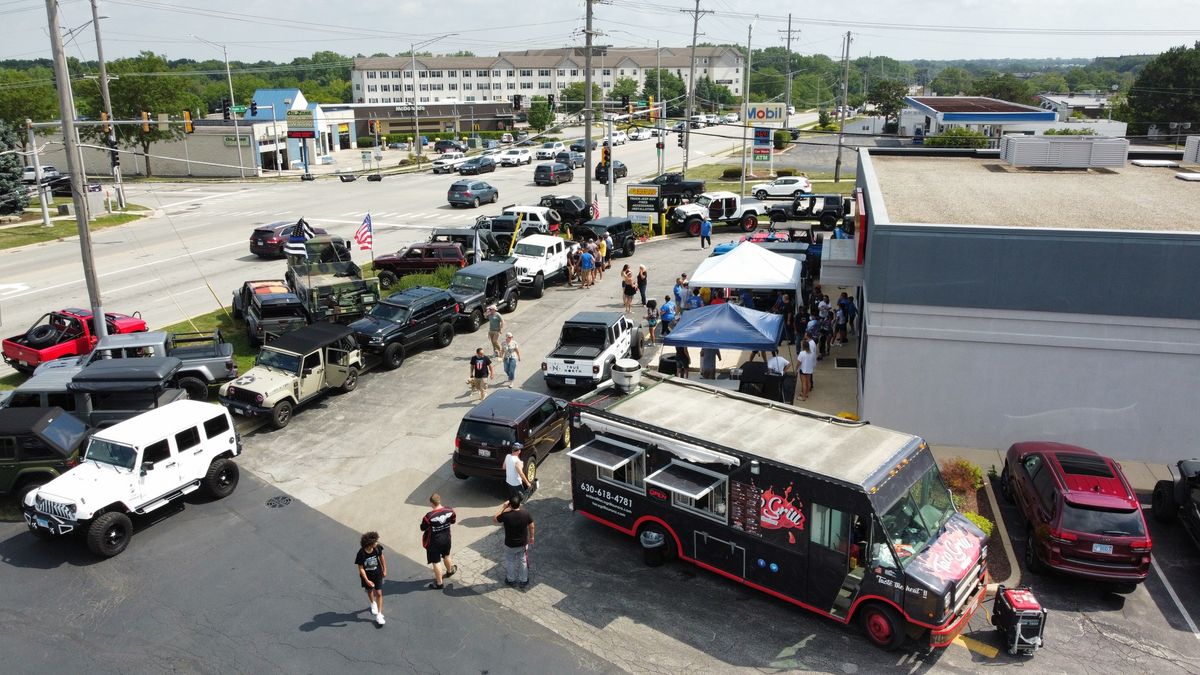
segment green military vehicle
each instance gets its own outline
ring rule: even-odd
[[[378,278],[363,278],[361,268],[352,261],[345,240],[323,234],[305,241],[306,256],[287,254],[288,269],[285,276],[288,286],[300,300],[312,321],[327,321],[346,324],[364,316],[381,298]]]

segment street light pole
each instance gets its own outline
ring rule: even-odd
[[[703,14],[713,13],[709,10],[700,10],[700,0],[695,1],[695,10],[686,10],[682,9],[678,11],[692,14],[694,20],[689,71],[689,78],[687,95],[686,112],[684,123],[684,151],[681,171],[685,176],[688,166],[690,146],[691,119],[694,112],[696,84],[695,77],[695,68],[696,50],[698,35],[698,22]]]
[[[592,204],[592,187],[591,182],[592,160],[592,111],[593,61],[593,0],[585,0],[586,8],[585,33],[585,78],[584,107],[582,112],[584,128],[584,150],[585,158],[584,199],[590,209]]]
[[[237,148],[239,167],[239,173],[242,178],[245,177],[241,147],[240,136],[240,132],[237,115],[236,113],[232,112],[232,107],[236,105],[227,51],[227,47],[193,35],[191,36],[196,39],[211,46],[222,49],[229,91],[231,112],[231,116],[233,120],[235,129],[235,144]]]
[[[91,0],[92,20],[95,35],[97,56],[99,65],[99,80],[102,99],[104,109],[110,121],[115,120],[111,103],[106,64],[102,46],[100,22],[101,17],[98,10],[98,0]],[[114,181],[114,190],[116,194],[118,207],[123,210],[126,205],[121,171],[119,161],[115,161],[117,155],[112,153],[113,160],[111,170]],[[116,125],[109,125],[108,142],[110,149],[117,148]]]
[[[410,51],[412,66],[414,92],[413,101],[414,136],[414,143],[417,149],[417,163],[420,164],[423,145],[419,128],[419,123],[420,119],[418,110],[419,102],[419,85],[417,81],[416,54],[416,48],[430,45],[445,38],[457,35],[457,33],[451,33],[438,36],[416,44],[410,42]]]
[[[752,32],[758,15],[748,28],[747,49],[747,61],[743,79],[743,111],[748,110],[750,75],[752,59]],[[746,153],[747,147],[747,138],[749,127],[749,121],[743,118],[742,166],[740,182],[740,194],[744,196],[746,187],[747,159]]]

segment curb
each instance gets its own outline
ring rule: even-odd
[[[998,583],[988,584],[988,595],[994,595],[998,585],[1003,585],[1008,588],[1013,588],[1019,586],[1021,577],[1020,562],[1016,556],[998,503],[991,484],[991,480],[984,480],[984,489],[993,513],[996,518],[995,527],[999,528],[1001,543],[1010,562],[1010,574],[1008,578]]]

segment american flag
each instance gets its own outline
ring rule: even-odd
[[[285,254],[307,257],[307,250],[305,246],[305,242],[316,235],[313,228],[301,217],[293,228],[287,241],[285,242],[284,249]]]
[[[360,250],[373,250],[373,229],[371,217],[368,213],[365,217],[363,222],[356,231],[354,237],[356,243],[360,246]]]
[[[594,218],[600,218],[600,207],[599,203],[598,196],[594,196],[593,202],[591,206],[592,216]]]

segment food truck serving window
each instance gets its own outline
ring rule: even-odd
[[[591,441],[569,452],[567,456],[597,466],[598,479],[627,487],[633,487],[640,490],[644,489],[645,465],[645,451],[637,447],[604,437],[596,437]]]
[[[727,477],[694,466],[673,462],[646,478],[646,483],[669,491],[672,495],[672,502],[675,506],[688,510],[722,521],[726,521],[727,489]]]

